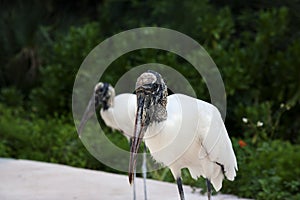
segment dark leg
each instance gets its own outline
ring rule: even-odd
[[[145,144],[144,147],[143,158],[143,162],[142,169],[143,173],[144,189],[144,200],[147,200],[147,189],[146,185],[147,171],[147,159],[146,161],[147,157],[146,159],[147,148]]]
[[[181,200],[185,200],[184,195],[184,193],[182,185],[182,181],[180,177],[178,178],[177,179],[177,184],[180,197]]]
[[[209,179],[206,179],[207,189],[208,200],[211,200],[211,183]]]

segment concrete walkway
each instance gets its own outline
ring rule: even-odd
[[[0,200],[123,200],[132,199],[132,189],[129,184],[127,176],[112,174],[104,172],[71,167],[63,165],[24,160],[4,159],[0,159]],[[148,200],[179,200],[176,184],[167,183],[153,180],[147,180]],[[192,189],[188,186],[184,186],[185,195],[187,200],[207,200],[207,196],[201,196],[198,192],[192,193]],[[143,200],[143,184],[142,179],[138,178],[136,182],[137,186],[137,200]],[[239,199],[230,195],[218,195],[211,198],[214,200],[224,200]]]

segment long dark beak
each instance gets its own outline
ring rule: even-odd
[[[146,120],[146,114],[147,116],[145,105],[145,98],[149,98],[142,93],[143,94],[137,94],[137,107],[136,118],[135,123],[134,136],[132,139],[130,150],[130,155],[129,170],[128,174],[129,178],[129,183],[132,184],[134,178],[134,174],[136,166],[137,154],[144,135],[146,131],[147,127]]]
[[[78,130],[78,134],[80,138],[84,127],[89,119],[93,116],[94,113],[95,115],[95,98],[94,93],[89,101],[88,105],[81,120]]]

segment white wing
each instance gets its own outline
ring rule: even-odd
[[[236,174],[235,169],[237,169],[236,159],[232,147],[230,140],[219,112],[212,104],[181,94],[174,94],[169,96],[167,105],[168,119],[163,123],[155,124],[148,128],[149,132],[147,133],[145,141],[153,157],[159,162],[163,163],[170,168],[175,178],[179,177],[181,168],[188,168],[193,178],[201,176],[210,179],[214,187],[218,191],[222,186],[222,182],[225,175],[229,180],[233,180]],[[224,168],[224,175],[222,169],[222,168]]]
[[[199,138],[198,149],[198,158],[203,161],[202,170],[203,176],[210,179],[214,187],[218,191],[222,186],[222,182],[225,175],[228,180],[233,180],[236,175],[237,163],[233,148],[223,121],[219,112],[217,108],[211,104],[197,99],[198,108],[199,112],[198,117],[198,124],[197,134]]]
[[[232,147],[232,143],[231,142],[224,124],[220,114],[216,107],[214,110],[213,108],[212,117],[213,115],[212,121],[209,132],[208,131],[207,136],[203,142],[203,144],[207,151],[210,159],[224,166],[225,175],[229,180],[233,180],[236,175],[236,170],[238,169],[237,164],[236,158]]]

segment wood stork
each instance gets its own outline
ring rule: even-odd
[[[217,108],[211,104],[182,94],[173,94],[167,97],[167,87],[159,73],[149,70],[139,76],[136,83],[136,115],[133,141],[130,149],[129,178],[129,182],[132,183],[134,178],[134,172],[136,164],[137,152],[143,138],[153,158],[158,162],[168,166],[177,182],[180,198],[184,200],[184,193],[182,188],[181,171],[182,168],[188,168],[191,176],[195,179],[201,176],[207,179],[208,199],[211,197],[211,183],[217,192],[221,189],[224,177],[233,181],[236,175],[237,163],[230,139],[220,114]]]
[[[106,83],[99,82],[94,88],[94,93],[86,109],[79,126],[79,135],[80,135],[88,119],[95,113],[93,108],[97,109],[101,106],[100,114],[106,125],[111,128],[115,130],[119,130],[131,143],[131,138],[133,137],[134,127],[134,122],[127,117],[125,117],[124,113],[128,112],[128,105],[130,105],[130,102],[136,102],[136,95],[127,93],[126,94],[122,94],[115,96],[115,90],[110,84]],[[143,158],[142,170],[143,174],[144,188],[144,199],[147,200],[146,179],[147,174],[146,159],[146,146],[145,146]],[[135,200],[136,196],[135,185],[133,185],[133,199]],[[95,107],[91,106],[95,103]],[[136,174],[134,171],[134,176]]]

